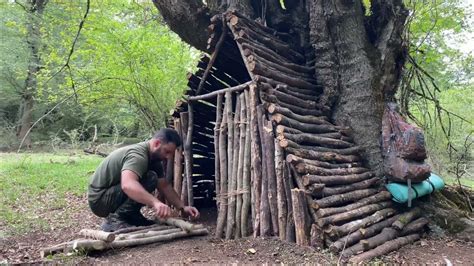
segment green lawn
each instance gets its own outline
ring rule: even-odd
[[[33,229],[33,227],[42,226],[41,213],[48,210],[62,208],[65,206],[66,194],[79,195],[84,195],[89,177],[103,158],[96,156],[84,155],[80,152],[76,153],[59,153],[55,154],[43,153],[25,153],[21,154],[13,153],[0,153],[0,225],[5,225],[14,231],[20,231],[24,232]]]

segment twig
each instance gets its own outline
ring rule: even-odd
[[[75,46],[80,35],[80,33],[84,25],[86,19],[89,13],[90,7],[90,0],[87,0],[86,6],[86,10],[82,19],[79,25],[79,27],[68,55],[66,61],[66,63],[56,72],[44,83],[47,83],[52,80],[55,76],[62,72],[65,68],[69,67],[69,63],[75,48]]]

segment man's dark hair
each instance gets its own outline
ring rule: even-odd
[[[181,146],[182,141],[177,131],[173,129],[167,128],[162,128],[154,134],[153,138],[155,139],[159,139],[161,141],[165,143],[169,143],[171,142],[175,144],[177,148],[178,147]]]

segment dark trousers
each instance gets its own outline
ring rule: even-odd
[[[135,215],[140,212],[140,209],[145,205],[131,199],[125,194],[121,188],[121,184],[120,183],[116,185],[109,188],[105,189],[102,195],[98,200],[94,201],[89,201],[90,208],[94,214],[100,217],[106,217],[111,213],[115,213],[122,217],[127,217]],[[157,185],[158,178],[156,172],[150,171],[140,180],[140,184],[145,188],[145,190],[151,193],[156,189]]]

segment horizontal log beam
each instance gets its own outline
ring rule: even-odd
[[[292,147],[288,147],[284,149],[289,153],[306,159],[311,159],[329,162],[344,163],[350,163],[359,162],[360,158],[358,156],[350,155],[342,155],[331,152],[319,152],[311,150],[299,149],[297,149]]]
[[[357,264],[388,253],[398,249],[406,245],[414,242],[420,239],[420,234],[414,234],[404,237],[400,237],[390,241],[388,241],[374,249],[368,251],[352,257],[349,261],[352,264]]]
[[[329,216],[330,217],[336,214],[343,213],[357,209],[367,205],[376,203],[382,201],[386,201],[391,199],[391,193],[387,191],[382,191],[374,195],[364,198],[354,203],[347,205],[339,207],[331,208],[320,208],[316,213],[317,216],[322,218],[323,217]],[[334,218],[330,218],[329,220],[333,219]],[[323,220],[325,219],[320,219]]]
[[[353,202],[373,195],[377,193],[379,191],[376,189],[361,189],[363,190],[359,190],[348,193],[341,194],[339,195],[335,195],[323,198],[324,199],[315,200],[311,203],[311,207],[317,210],[317,209],[330,207],[348,203],[349,202]]]
[[[189,96],[187,100],[190,101],[195,101],[213,98],[218,96],[219,94],[223,94],[227,92],[231,92],[231,93],[240,91],[245,89],[248,88],[249,85],[252,84],[252,81],[249,81],[245,83],[234,87],[231,87],[215,91],[212,92],[207,94],[196,96]]]
[[[366,168],[360,167],[347,168],[335,169],[328,169],[316,166],[309,164],[301,163],[299,163],[295,165],[296,171],[301,174],[321,175],[326,176],[340,175],[344,175],[361,174],[370,171]]]
[[[395,215],[365,228],[361,228],[358,230],[349,234],[349,235],[343,237],[332,243],[329,247],[331,251],[336,253],[342,251],[345,247],[349,247],[358,242],[362,239],[370,237],[375,235],[379,233],[382,229],[387,227],[391,225],[400,215]]]
[[[361,228],[363,228],[381,221],[388,217],[393,216],[396,212],[394,209],[390,208],[393,204],[390,200],[386,202],[377,203],[377,204],[381,210],[377,211],[373,214],[364,218],[350,222],[340,226],[331,226],[325,231],[330,238],[339,238],[343,236],[347,235]],[[386,207],[389,208],[382,209]]]
[[[307,188],[313,197],[317,197],[319,198],[331,196],[344,193],[362,189],[365,189],[370,187],[375,184],[379,183],[383,180],[382,179],[377,177],[374,177],[363,181],[350,184],[342,185],[334,187],[325,186],[322,190],[322,191],[315,190],[314,191],[313,186],[317,185],[317,183],[311,185]]]
[[[364,172],[366,173],[359,174],[343,175],[331,176],[309,175],[305,175],[302,177],[303,181],[303,184],[306,186],[316,183],[323,183],[327,185],[343,185],[350,184],[361,181],[366,180],[376,175],[375,174],[374,172]]]
[[[286,158],[287,163],[291,163],[294,165],[300,163],[304,163],[308,165],[311,165],[328,169],[349,168],[356,167],[360,167],[363,165],[362,164],[358,162],[350,163],[342,163],[338,164],[326,162],[315,159],[307,159],[300,157],[297,156],[293,154],[288,154]],[[278,131],[278,126],[277,129]]]

